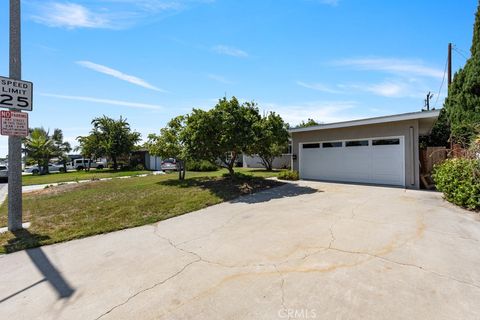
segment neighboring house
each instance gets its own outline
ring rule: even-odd
[[[144,149],[132,152],[132,157],[137,157],[144,166],[146,170],[159,171],[161,171],[161,164],[162,160],[161,157],[157,156],[151,155],[148,150]]]
[[[293,169],[299,171],[300,178],[305,179],[400,186],[411,189],[420,189],[419,135],[428,135],[439,114],[439,110],[428,111],[409,113],[320,125],[311,127],[290,129],[292,140],[292,157]]]
[[[246,168],[265,168],[262,161],[260,157],[256,155],[249,155],[243,154],[243,167]],[[292,159],[291,158],[291,154],[282,154],[281,156],[274,158],[272,165],[273,169],[283,169],[290,168]]]

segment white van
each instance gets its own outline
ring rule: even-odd
[[[100,161],[94,161],[90,159],[85,159],[81,158],[83,159],[74,159],[72,162],[72,167],[77,170],[82,170],[86,168],[90,168],[103,169],[107,166],[106,162]]]

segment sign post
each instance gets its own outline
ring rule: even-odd
[[[22,191],[21,158],[22,153],[21,146],[21,137],[17,136],[9,136],[8,173],[8,231],[16,231],[22,229]],[[20,0],[10,0],[10,27],[9,50],[9,75],[12,80],[21,80],[21,23]],[[21,99],[19,104],[22,104]]]

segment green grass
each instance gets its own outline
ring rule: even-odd
[[[79,171],[63,173],[53,173],[45,175],[26,175],[22,176],[22,183],[24,186],[42,184],[47,184],[64,182],[82,180],[90,180],[100,178],[107,178],[125,176],[129,176],[142,174],[151,173],[150,171],[116,171],[104,169],[102,170],[97,170],[93,169],[90,171]]]
[[[280,172],[268,172],[261,170],[237,169],[245,175],[232,179],[221,176],[227,171],[223,169],[215,172],[187,172],[186,181],[178,181],[176,173],[154,176],[138,177],[122,180],[117,179],[91,183],[67,185],[45,189],[37,192],[25,194],[23,203],[24,213],[24,221],[31,221],[29,229],[14,233],[7,232],[0,234],[0,254],[74,239],[152,223],[197,210],[256,191],[281,185],[279,181],[262,179],[275,176]],[[0,225],[5,226],[7,221],[7,206],[5,202],[0,208]]]

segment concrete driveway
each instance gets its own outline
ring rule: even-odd
[[[400,189],[310,182],[299,182],[151,225],[17,253],[0,257],[0,317],[6,319],[325,319],[480,319],[480,222],[477,215],[458,209],[443,201],[438,193],[410,191]]]

